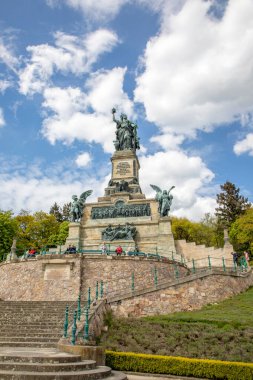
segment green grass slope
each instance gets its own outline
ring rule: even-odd
[[[137,319],[132,318],[124,319],[109,318],[109,331],[102,336],[100,344],[109,350],[163,355],[182,356],[192,358],[218,359],[222,360],[235,361],[253,362],[253,288],[250,288],[248,291],[218,304],[207,306],[198,311],[190,312],[184,312]]]

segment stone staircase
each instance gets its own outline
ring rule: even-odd
[[[75,355],[62,352],[55,348],[63,332],[64,316],[67,302],[51,302],[35,301],[31,302],[19,301],[0,301],[0,379],[24,380],[55,379],[59,380],[64,379],[76,380],[91,379],[127,380],[127,376],[121,372],[112,371],[109,367],[103,366],[97,366],[95,361],[91,360],[82,360],[81,355]],[[70,309],[70,317],[73,310]]]
[[[113,371],[107,366],[96,366],[96,362],[92,360],[82,360],[80,356],[61,352],[56,349],[42,348],[20,348],[0,347],[0,379],[25,380],[49,380],[54,379],[61,380],[65,379],[72,380],[96,379],[117,380],[127,380],[127,376],[124,374],[119,372]]]
[[[48,347],[55,347],[63,332],[64,315],[67,302],[44,302],[6,301],[0,301],[0,347],[5,346],[14,347],[25,346]]]

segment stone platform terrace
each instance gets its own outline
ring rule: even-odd
[[[127,380],[127,376],[123,373],[117,372],[106,366],[97,366],[95,361],[91,360],[82,360],[80,356],[61,352],[55,348],[19,347],[9,348],[11,347],[0,347],[0,379],[25,380],[48,380],[54,379],[61,380],[65,379],[72,380],[98,379],[115,380]]]

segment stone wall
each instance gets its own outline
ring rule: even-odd
[[[87,294],[88,287],[92,287],[93,297],[97,281],[103,280],[105,294],[110,295],[114,293],[130,291],[132,284],[132,275],[134,275],[134,285],[135,289],[140,289],[147,286],[154,286],[155,270],[158,280],[158,282],[165,279],[175,278],[175,267],[171,262],[158,261],[155,259],[150,259],[142,258],[107,256],[95,255],[83,257],[82,282],[82,294]],[[181,277],[185,276],[189,272],[184,266],[180,265],[177,267]]]
[[[238,294],[253,285],[253,274],[251,270],[246,277],[234,276],[225,274],[221,275],[211,275],[181,284],[158,290],[142,295],[111,304],[114,314],[119,317],[139,317],[156,315],[161,314],[166,314],[181,311],[189,311],[199,309],[205,305],[218,302]]]
[[[0,276],[1,280],[0,287],[0,299],[5,300],[14,300],[33,301],[38,300],[55,301],[72,300],[76,302],[80,287],[80,258],[76,257],[75,259],[66,257],[59,259],[56,258],[52,259],[40,257],[41,258],[9,263],[4,263],[0,265]]]
[[[47,255],[23,261],[4,263],[0,264],[0,299],[7,300],[43,300],[51,301],[55,300],[64,301],[62,300],[76,301],[80,291],[84,299],[87,295],[88,287],[92,288],[92,297],[95,297],[96,282],[104,281],[104,293],[111,293],[121,290],[123,291],[130,290],[132,285],[132,275],[134,272],[134,281],[136,289],[149,285],[154,284],[154,271],[156,267],[158,280],[175,276],[175,270],[173,265],[169,262],[164,262],[153,259],[99,255],[89,255],[85,256],[75,255]],[[180,277],[186,275],[188,271],[183,266],[179,266]]]

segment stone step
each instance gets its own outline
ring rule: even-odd
[[[15,331],[20,332],[24,331],[25,333],[26,334],[30,332],[42,332],[40,333],[47,332],[56,333],[63,332],[64,328],[63,327],[63,323],[62,323],[52,327],[50,326],[33,326],[29,328],[29,326],[23,328],[23,326],[21,325],[17,326],[13,326],[13,329],[11,325],[1,326],[0,324],[0,333],[3,331],[10,332]]]
[[[16,306],[29,307],[56,307],[63,307],[67,305],[71,306],[73,305],[77,305],[77,302],[69,301],[0,301],[0,308],[3,307],[7,306],[10,307]],[[87,302],[87,300],[83,299],[80,301],[83,303]]]
[[[0,307],[0,311],[3,312],[9,313],[14,312],[29,312],[34,313],[36,312],[47,311],[53,314],[53,313],[64,312],[66,309],[66,307],[61,308],[43,307],[36,307],[32,306],[28,307],[16,306],[11,307],[4,306]],[[69,310],[73,310],[77,309],[77,305],[74,307],[69,307]],[[81,306],[82,308],[86,306],[83,303]]]
[[[35,327],[46,326],[55,327],[53,326],[58,326],[58,323],[62,323],[64,321],[62,320],[58,321],[60,322],[50,322],[44,321],[38,322],[40,321],[35,322],[31,322],[23,323],[19,321],[18,320],[16,324],[15,321],[12,321],[12,323],[8,322],[8,321],[4,323],[3,322],[3,326],[13,326],[11,325],[18,326],[31,326]]]
[[[1,319],[8,317],[10,318],[14,316],[19,316],[24,318],[25,317],[30,316],[34,318],[44,315],[47,319],[54,318],[64,317],[65,313],[65,311],[62,311],[58,313],[50,313],[46,311],[41,311],[37,313],[29,313],[31,312],[24,313],[20,312],[16,311],[18,312],[13,312],[9,313],[1,312]],[[73,313],[69,313],[70,315]]]
[[[52,349],[43,349],[35,347],[29,348],[23,346],[18,348],[1,348],[0,353],[0,361],[4,361],[4,360],[16,362],[25,362],[29,361],[31,363],[42,363],[50,361],[50,363],[68,363],[73,362],[73,363],[81,361],[81,356],[73,354],[62,352],[54,348]]]
[[[0,374],[2,370],[7,371],[11,370],[14,371],[22,371],[32,372],[30,371],[39,372],[59,372],[87,370],[96,368],[96,362],[91,360],[79,361],[80,362],[58,363],[40,363],[36,362],[34,363],[24,362],[20,362],[16,363],[12,361],[6,361],[2,362],[0,361]]]
[[[14,336],[19,337],[24,336],[28,336],[33,337],[31,336],[42,337],[48,337],[48,338],[61,336],[62,334],[63,336],[62,331],[52,332],[51,331],[51,330],[40,332],[35,330],[32,332],[29,330],[25,331],[15,330],[17,331],[10,330],[6,332],[7,331],[0,330],[0,339],[1,337],[10,336]]]
[[[1,322],[3,326],[7,324],[12,325],[49,325],[51,326],[56,325],[60,322],[64,321],[64,318],[59,318],[58,320],[54,320],[48,319],[46,318],[42,315],[40,320],[28,320],[27,318],[22,320],[15,319],[5,320]],[[69,318],[69,321],[73,320],[71,319],[73,318]]]
[[[40,342],[32,341],[34,342],[18,341],[0,341],[0,347],[27,347],[46,348],[54,348],[56,347],[56,343],[52,342]],[[1,380],[1,376],[0,378]]]
[[[9,337],[11,336],[5,337],[1,337],[1,342],[5,342],[6,341],[11,342],[15,341],[16,342],[22,341],[23,342],[58,342],[61,336],[46,337],[42,336],[37,336],[31,337],[30,335],[28,336],[15,336]]]
[[[13,312],[9,313],[1,312],[1,319],[4,319],[4,317],[7,317],[12,318],[10,317],[16,316],[25,317],[30,316],[34,318],[44,315],[47,319],[54,318],[64,317],[65,313],[65,311],[61,311],[57,313],[50,313],[45,310],[46,311],[42,311],[35,313],[28,312],[26,313],[18,312]],[[73,313],[69,313],[70,315],[74,314],[74,311]]]
[[[18,371],[14,372],[10,370],[0,370],[0,380],[8,379],[17,380],[15,379],[22,380],[38,380],[42,379],[51,380],[56,380],[54,379],[61,380],[66,379],[70,380],[97,379],[101,379],[108,378],[112,372],[110,368],[105,366],[100,366],[94,369],[78,371],[66,371],[58,373],[52,372],[40,372]]]
[[[9,325],[21,325],[19,326],[28,325],[52,325],[50,326],[59,324],[57,323],[62,323],[65,321],[61,318],[58,319],[60,320],[55,320],[49,319],[51,320],[44,319],[41,316],[41,321],[32,319],[33,320],[27,319],[29,318],[19,320],[16,324],[15,321],[15,319],[7,320],[0,321],[0,326]],[[71,321],[72,319],[72,318],[68,320]]]

